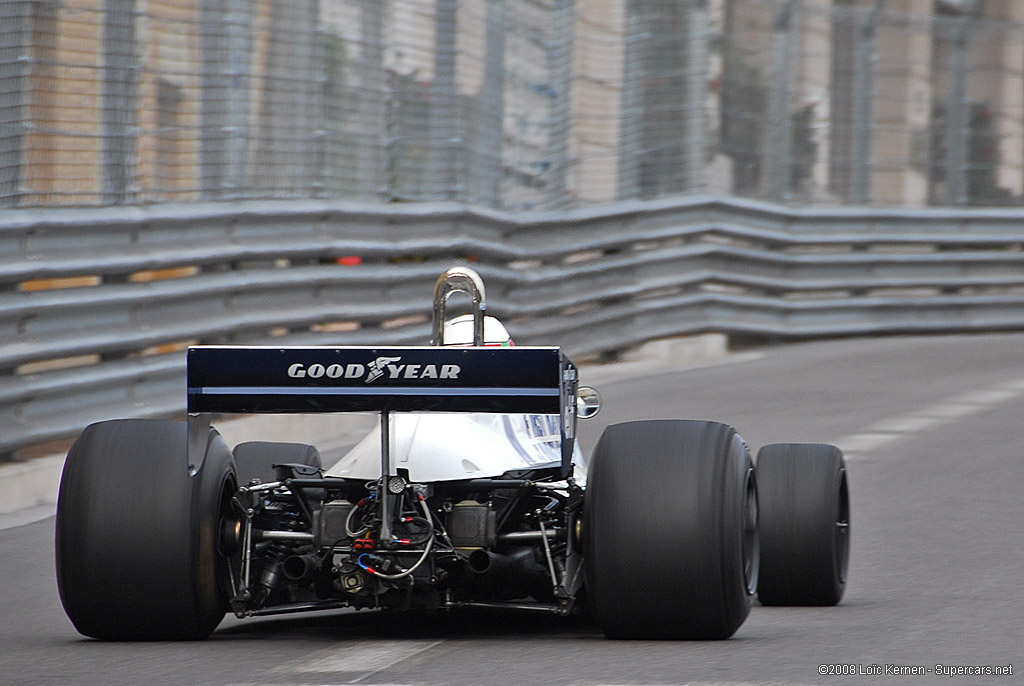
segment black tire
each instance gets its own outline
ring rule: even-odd
[[[633,422],[609,426],[603,433],[589,466],[584,512],[584,560],[587,592],[597,624],[609,638],[678,639],[723,639],[732,636],[747,617],[758,575],[757,494],[754,469],[748,448],[732,427],[714,422],[671,420]]]
[[[218,551],[220,520],[229,507],[236,483],[231,451],[216,431],[210,431],[204,459],[197,473],[189,476],[186,422],[153,420],[116,420],[89,425],[70,449],[61,479],[56,518],[56,571],[61,600],[68,616],[80,634],[104,640],[176,640],[205,638],[216,628],[227,610],[226,560]]]
[[[266,483],[276,480],[274,466],[278,464],[300,464],[318,468],[322,467],[320,455],[315,447],[306,444],[253,441],[237,444],[233,450],[239,484],[246,485],[254,478]]]
[[[823,444],[774,444],[763,447],[758,454],[756,468],[759,489],[761,516],[761,566],[758,595],[762,605],[783,606],[828,606],[837,604],[844,594],[848,564],[850,539],[849,496],[845,465],[841,451],[835,446]]]

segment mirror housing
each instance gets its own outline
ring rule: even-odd
[[[588,419],[597,415],[600,410],[602,401],[601,397],[597,390],[588,386],[580,386],[577,391],[577,417],[580,419]]]

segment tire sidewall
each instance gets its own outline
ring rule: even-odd
[[[615,638],[683,638],[716,639],[731,637],[749,614],[751,599],[743,572],[743,518],[744,486],[752,463],[747,447],[731,427],[710,421],[654,420],[613,425],[605,430],[591,460],[584,503],[584,566],[587,591],[594,617],[606,635]]]
[[[205,457],[198,472],[192,476],[191,509],[191,551],[193,577],[192,586],[197,619],[197,635],[207,635],[213,631],[222,619],[228,607],[228,561],[220,552],[221,519],[230,507],[230,499],[238,488],[232,452],[218,432],[211,431]]]
[[[770,444],[759,451],[756,468],[762,495],[762,567],[758,595],[763,605],[826,606],[837,604],[845,592],[846,572],[849,556],[849,526],[842,533],[836,523],[844,497],[847,525],[849,521],[847,472],[841,451],[834,446],[825,444]],[[840,536],[845,536],[845,555],[840,549]]]
[[[88,426],[70,450],[62,476],[58,500],[55,537],[55,557],[58,586],[63,606],[75,627],[84,635],[107,640],[150,640],[203,638],[222,620],[226,605],[223,573],[227,566],[217,547],[224,494],[232,492],[236,482],[232,454],[216,431],[208,434],[206,453],[197,473],[189,475],[186,422],[158,420],[114,420]]]

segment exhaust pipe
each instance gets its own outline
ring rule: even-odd
[[[470,571],[477,580],[479,587],[493,597],[499,599],[506,599],[532,597],[540,599],[550,596],[552,587],[547,570],[536,560],[534,547],[521,547],[506,555],[481,549],[475,550],[469,555],[467,563]]]
[[[489,579],[499,579],[504,581],[512,579],[521,580],[532,580],[538,578],[547,579],[547,570],[536,561],[533,548],[523,547],[515,550],[510,555],[504,555],[481,549],[478,549],[469,554],[468,563],[470,571],[477,575]]]
[[[468,564],[471,571],[476,574],[481,575],[510,569],[513,565],[512,561],[509,557],[481,549],[478,549],[469,554],[468,560]]]
[[[305,555],[291,555],[284,560],[282,567],[282,572],[287,579],[291,581],[302,581],[311,575],[316,568],[316,558],[312,555],[307,554]]]

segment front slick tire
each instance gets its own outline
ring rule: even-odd
[[[597,624],[608,638],[645,639],[724,639],[733,635],[749,613],[758,570],[757,495],[753,466],[747,446],[730,426],[704,421],[662,420],[633,422],[609,426],[601,437],[589,467],[584,516],[585,564],[587,590]]]
[[[223,618],[226,608],[225,588],[226,560],[218,552],[220,520],[235,489],[236,482],[231,452],[217,432],[210,430],[204,461],[195,476],[188,473],[186,422],[151,420],[116,420],[88,426],[70,450],[61,479],[56,520],[56,570],[61,599],[67,615],[80,633],[93,638],[121,641],[202,639],[210,634]]]
[[[756,469],[761,499],[761,535],[762,557],[758,596],[764,606],[828,606],[837,604],[844,594],[849,554],[849,499],[845,465],[841,451],[835,446],[824,444],[771,444],[763,447],[758,454]]]

